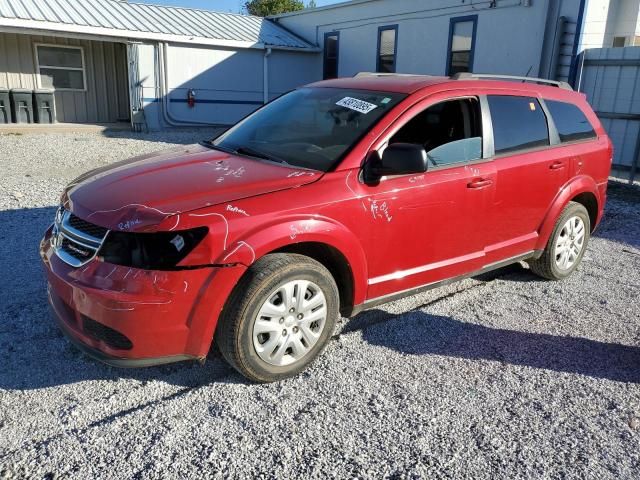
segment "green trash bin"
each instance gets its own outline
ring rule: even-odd
[[[11,123],[11,111],[9,89],[0,89],[0,124],[6,124]]]
[[[28,89],[12,89],[10,92],[11,104],[13,115],[13,119],[15,123],[34,123],[33,102],[33,91]]]
[[[50,89],[39,89],[34,91],[33,96],[33,105],[36,123],[45,124],[49,124],[56,123],[55,103],[54,96],[54,91]]]

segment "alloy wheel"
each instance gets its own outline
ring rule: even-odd
[[[571,216],[563,226],[557,238],[554,253],[557,267],[562,270],[568,270],[573,267],[580,255],[584,247],[585,237],[585,222],[578,216]]]

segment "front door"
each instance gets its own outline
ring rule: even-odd
[[[495,169],[492,162],[483,161],[482,121],[479,99],[471,97],[442,101],[432,100],[427,104],[415,107],[399,119],[382,142],[376,146],[380,152],[391,143],[411,143],[423,145],[428,152],[429,168],[425,173],[382,178],[378,185],[360,185],[365,206],[370,215],[372,231],[367,244],[369,277],[368,300],[435,282],[479,269],[484,265],[485,236],[483,227],[489,207],[492,203],[495,180]]]

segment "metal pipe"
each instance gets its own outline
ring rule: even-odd
[[[268,103],[269,99],[269,79],[268,74],[269,76],[268,58],[272,52],[272,48],[266,48],[263,58],[263,102],[264,104]]]

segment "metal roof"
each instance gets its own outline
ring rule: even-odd
[[[263,48],[268,47],[301,50],[317,50],[313,46],[271,21],[260,17],[186,8],[124,2],[115,0],[0,0],[0,29],[26,29],[53,32],[64,32],[112,37],[214,45],[247,48]]]

